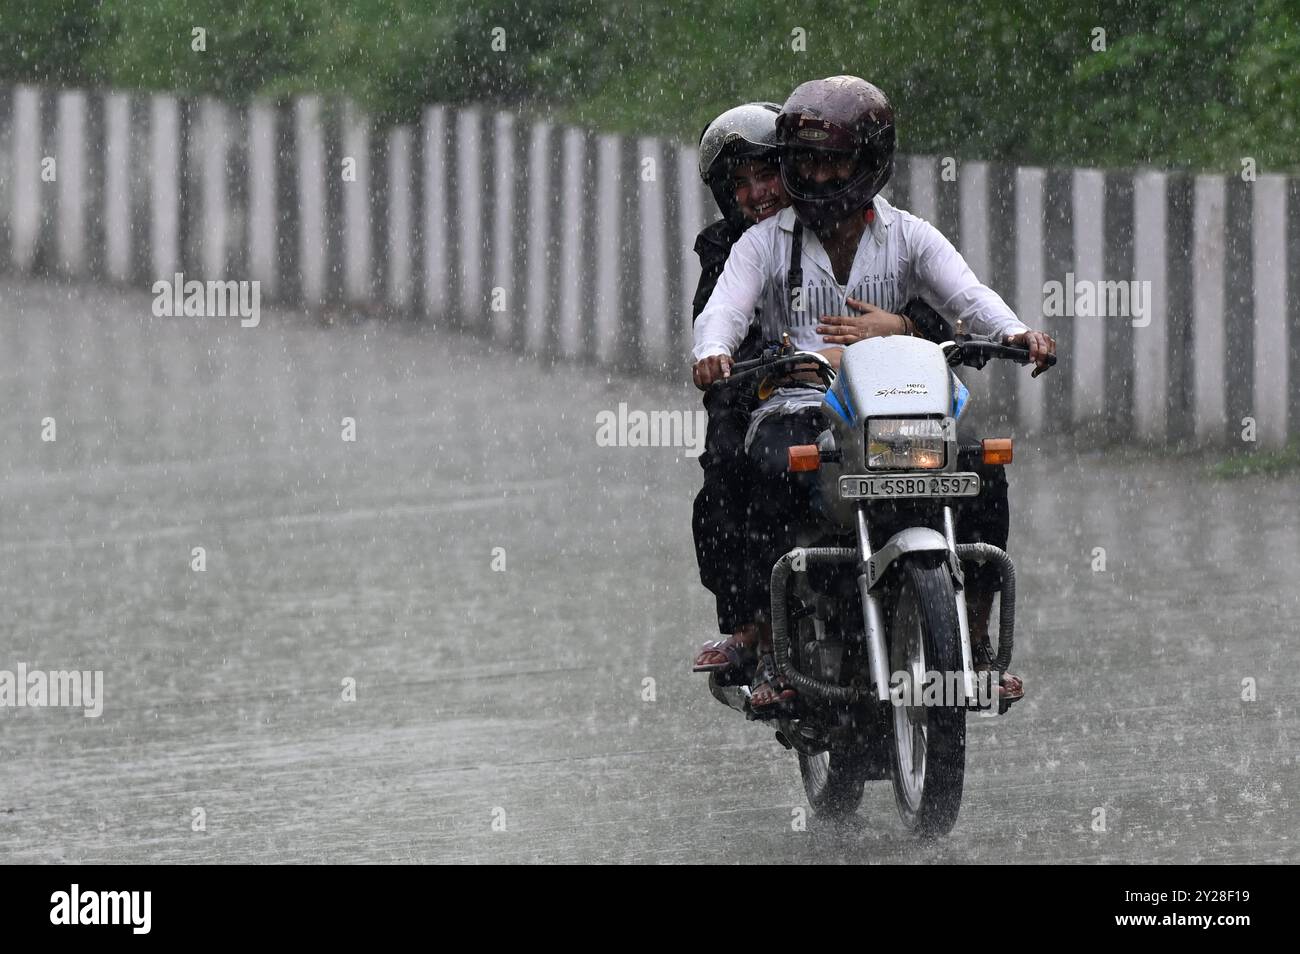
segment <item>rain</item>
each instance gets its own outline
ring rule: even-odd
[[[1300,861],[1300,647],[1300,187],[1295,158],[1300,12],[1281,0],[1240,7],[1195,0],[1160,5],[974,2],[828,6],[686,0],[665,7],[594,0],[194,4],[34,0],[0,5],[0,765],[0,863],[1251,864]],[[949,662],[978,676],[967,630],[981,611],[998,649],[1000,603],[974,608],[990,570],[1006,598],[1008,576],[979,540],[1014,562],[1014,669],[1025,695],[1007,709],[889,705],[872,666]],[[908,810],[901,710],[926,724],[925,808]],[[1003,465],[981,438],[1011,438],[1005,547],[967,528],[992,514]],[[804,784],[809,765],[850,767],[843,799]],[[764,587],[784,554],[795,584],[775,611]],[[693,671],[714,639],[734,651],[720,674]],[[722,393],[751,399],[722,445]],[[837,315],[856,332],[846,348],[816,331]],[[955,791],[947,782],[944,740],[960,740]],[[973,367],[984,334],[994,359]]]

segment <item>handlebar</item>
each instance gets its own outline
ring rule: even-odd
[[[724,387],[760,374],[767,373],[782,367],[811,366],[828,389],[835,379],[836,373],[830,362],[820,353],[770,347],[760,357],[732,364],[730,376],[711,383],[710,388]],[[953,340],[940,344],[949,367],[963,365],[981,370],[990,359],[998,358],[1015,361],[1021,364],[1030,363],[1030,350],[1025,347],[1004,344],[990,337],[958,333]],[[1057,355],[1048,355],[1044,368],[1056,366]]]
[[[1007,345],[988,337],[969,335],[957,335],[954,340],[942,344],[948,364],[952,366],[963,365],[981,370],[988,360],[995,358],[1013,360],[1020,364],[1027,364],[1030,360],[1030,352],[1028,348],[1014,345]],[[1047,356],[1044,370],[1057,364],[1057,356],[1053,354]]]
[[[791,353],[778,353],[764,354],[759,358],[733,363],[729,377],[714,382],[710,387],[715,388],[727,386],[742,380],[786,366],[794,370],[797,365],[813,366],[804,370],[815,370],[827,388],[835,379],[835,370],[824,356],[815,352],[796,351]]]

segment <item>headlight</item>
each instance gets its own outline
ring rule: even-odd
[[[870,419],[867,424],[867,465],[869,469],[885,470],[902,469],[918,469],[923,470],[942,469],[945,462],[945,442],[942,421],[933,419]]]

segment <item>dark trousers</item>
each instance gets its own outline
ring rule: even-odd
[[[734,386],[706,391],[704,402],[708,417],[705,450],[699,459],[704,471],[704,483],[694,502],[692,525],[701,581],[715,596],[719,631],[728,635],[753,619],[747,591],[746,556],[746,530],[749,504],[752,494],[752,469],[744,450],[744,439],[748,428],[753,399],[750,389]]]
[[[981,479],[981,492],[975,497],[960,498],[954,510],[955,536],[958,543],[985,542],[1006,550],[1009,536],[1009,488],[1004,465],[986,465],[981,462],[979,449],[963,450],[959,458],[959,470],[978,473]],[[1000,577],[996,566],[990,563],[980,564],[964,561],[963,572],[967,586],[976,593],[1000,590]]]
[[[747,537],[748,603],[755,620],[767,622],[770,617],[770,573],[775,562],[794,547],[798,530],[812,519],[813,496],[816,491],[818,475],[814,472],[789,473],[787,448],[794,445],[812,444],[827,424],[820,409],[808,408],[789,414],[773,414],[759,425],[749,453],[752,469],[752,494]]]

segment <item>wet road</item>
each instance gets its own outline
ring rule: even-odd
[[[597,447],[594,421],[599,410],[695,408],[687,387],[609,381],[603,371],[545,368],[422,328],[377,322],[322,328],[302,314],[263,312],[261,327],[241,330],[236,319],[154,319],[147,294],[9,282],[0,286],[0,597],[0,668],[103,670],[105,709],[0,709],[0,862],[963,861],[1300,861],[1300,689],[1299,483],[1294,479],[1209,480],[1198,457],[1112,458],[1021,442],[1012,472],[1013,539],[1022,596],[1017,661],[1030,697],[1003,719],[971,719],[966,801],[952,836],[921,847],[900,828],[889,782],[871,783],[854,823],[791,825],[804,799],[794,755],[710,697],[688,664],[710,621],[711,601],[696,579],[688,516],[700,469],[681,449]],[[56,441],[42,441],[43,418],[54,418]],[[206,570],[191,569],[194,547],[205,548]],[[1257,700],[1242,702],[1244,679],[1255,680]],[[355,441],[343,440],[344,418],[355,419]]]

